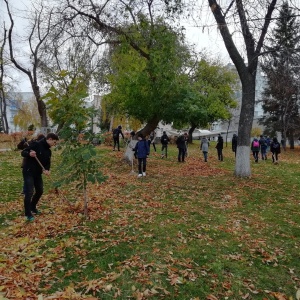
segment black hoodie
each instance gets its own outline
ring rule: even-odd
[[[36,158],[32,157],[29,155],[30,151],[31,150],[35,151],[38,159],[46,170],[50,170],[51,158],[51,154],[50,146],[47,142],[45,138],[37,142],[33,142],[30,146],[24,149],[21,153],[22,156],[26,158],[23,168],[23,172],[30,172],[36,174],[42,174],[43,170],[42,168],[37,161]]]

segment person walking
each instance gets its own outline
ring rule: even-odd
[[[267,144],[266,139],[262,136],[264,135],[260,135],[259,143],[260,147],[261,157],[262,160],[267,160]]]
[[[251,150],[256,163],[258,162],[258,157],[260,149],[260,147],[259,142],[257,138],[254,138],[251,144]]]
[[[177,146],[178,150],[178,162],[183,162],[185,161],[186,153],[187,148],[186,147],[187,133],[183,133],[185,134],[179,136],[176,141]]]
[[[163,135],[161,137],[161,142],[162,146],[161,151],[161,158],[162,158],[166,157],[167,159],[167,154],[168,144],[170,141],[169,137],[167,136],[166,131],[163,131]]]
[[[233,134],[232,141],[232,150],[235,154],[235,158],[236,156],[237,146],[238,136],[235,134]]]
[[[274,137],[272,143],[271,141],[270,150],[272,154],[272,160],[274,164],[278,164],[278,154],[282,153],[281,152],[280,144],[277,139],[278,138]]]
[[[31,144],[21,152],[22,157],[26,158],[22,170],[24,182],[24,204],[25,214],[27,221],[33,221],[34,219],[33,214],[37,214],[41,213],[37,210],[37,205],[43,193],[43,183],[42,174],[50,175],[51,156],[52,154],[50,148],[55,145],[59,138],[56,134],[52,133],[48,133],[46,138],[36,141]]]
[[[122,126],[120,125],[115,129],[113,131],[113,140],[114,142],[113,151],[115,151],[116,145],[119,152],[120,150],[120,146],[119,137],[120,133],[124,141],[124,136],[122,132]]]
[[[223,161],[223,152],[222,154],[223,148],[223,139],[220,133],[218,136],[218,138],[217,143],[215,148],[217,149],[218,159],[219,161]]]
[[[150,146],[152,143],[155,153],[156,151],[156,147],[155,143],[156,133],[155,131],[152,131],[149,136],[148,141],[149,148],[150,150]]]
[[[148,156],[150,151],[148,142],[145,140],[142,134],[138,134],[138,141],[133,151],[135,151],[135,156],[138,160],[138,168],[139,174],[138,172],[138,177],[141,177],[146,176],[146,170],[147,160],[147,156]]]
[[[208,156],[209,141],[208,140],[206,137],[204,137],[201,139],[200,148],[202,151],[204,158],[204,162],[207,162]]]

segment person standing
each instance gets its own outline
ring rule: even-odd
[[[179,136],[176,141],[177,146],[178,150],[178,162],[183,162],[185,161],[186,153],[186,147],[187,133],[183,133],[185,134]]]
[[[33,221],[34,219],[33,214],[39,214],[39,211],[37,209],[37,205],[43,193],[43,183],[42,174],[50,175],[51,155],[52,154],[50,148],[55,145],[59,138],[55,133],[48,133],[46,138],[36,141],[31,144],[21,152],[22,157],[26,158],[22,170],[24,182],[24,206],[26,219],[29,221]]]
[[[254,138],[251,144],[251,150],[256,163],[258,162],[258,157],[260,149],[260,147],[259,142],[257,138]]]
[[[170,140],[166,133],[166,131],[163,131],[163,135],[161,137],[161,142],[162,146],[161,153],[161,158],[162,158],[166,157],[167,159],[167,152],[168,144]]]
[[[113,131],[113,140],[114,142],[113,151],[115,151],[116,145],[119,152],[120,150],[119,136],[121,133],[121,135],[124,141],[124,136],[122,132],[122,126],[120,125],[115,129]]]
[[[156,133],[155,131],[152,131],[149,136],[148,141],[149,148],[150,150],[150,146],[152,143],[155,153],[156,151],[156,147],[155,143]]]
[[[233,134],[232,141],[232,150],[235,154],[235,158],[236,156],[237,146],[238,136],[235,134]]]
[[[204,158],[204,162],[207,162],[208,156],[209,141],[208,140],[206,137],[204,137],[201,139],[200,148],[202,150]]]
[[[142,134],[139,134],[138,137],[138,141],[133,151],[135,151],[135,157],[139,158],[138,159],[138,170],[139,172],[138,177],[141,177],[146,176],[146,172],[147,156],[148,156],[150,151],[148,142],[144,139]]]
[[[222,154],[223,148],[223,139],[220,133],[218,136],[218,138],[217,143],[215,148],[217,149],[218,159],[219,161],[223,161],[223,152]]]
[[[271,141],[270,150],[272,154],[272,160],[274,164],[278,164],[278,154],[280,154],[281,153],[280,144],[277,139],[278,138],[274,137],[272,143]]]

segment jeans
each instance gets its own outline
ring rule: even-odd
[[[218,160],[223,161],[223,157],[222,150],[224,149],[218,149],[217,147],[218,159]]]
[[[207,160],[208,152],[204,151],[203,150],[204,161],[207,162]]]
[[[181,162],[181,161],[184,162],[184,159],[186,155],[186,149],[180,148],[178,148],[179,152],[178,153],[178,161]]]
[[[272,152],[272,159],[273,163],[278,161],[278,153],[276,152]]]
[[[258,159],[259,151],[253,151],[253,156],[255,160],[255,162],[258,162]]]
[[[32,215],[31,211],[36,212],[37,209],[36,206],[43,193],[43,182],[42,175],[40,174],[33,174],[29,172],[23,171],[24,187],[24,200],[25,216],[32,216]]]
[[[161,151],[162,152],[162,156],[163,154],[167,159],[167,151],[168,145],[164,145],[163,143]]]
[[[120,151],[120,147],[119,138],[113,138],[114,142],[113,150],[114,149],[115,151],[116,145],[119,152]]]
[[[138,158],[138,168],[139,174],[142,174],[142,172],[146,172],[146,158]]]

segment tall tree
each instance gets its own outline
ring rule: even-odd
[[[255,8],[252,1],[234,0],[230,2],[228,8],[222,7],[219,0],[207,0],[224,42],[226,49],[238,72],[242,85],[242,100],[240,118],[238,130],[238,144],[235,169],[235,175],[241,177],[248,177],[251,175],[250,158],[250,142],[251,130],[254,116],[256,75],[258,63],[258,58],[262,53],[262,49],[271,20],[272,15],[276,6],[277,0],[265,0],[261,2],[255,2]],[[238,48],[233,39],[233,34],[236,28],[228,26],[232,22],[231,16],[235,25],[239,27],[238,32],[240,32],[243,38],[247,61],[244,61],[242,52],[239,52]]]
[[[31,16],[33,16],[31,29],[28,37],[29,49],[30,49],[29,58],[30,63],[26,67],[24,63],[17,60],[14,53],[15,46],[16,44],[13,39],[13,31],[15,23],[8,1],[9,0],[3,0],[5,1],[8,14],[10,21],[10,27],[8,33],[9,50],[10,54],[10,58],[15,67],[27,76],[29,80],[38,106],[38,110],[41,120],[41,127],[48,127],[48,121],[47,117],[46,106],[43,100],[42,101],[38,72],[41,47],[49,35],[51,31],[51,19],[53,14],[51,11],[44,14],[44,6],[41,5],[37,10],[33,5],[33,11]]]
[[[157,49],[156,42],[160,39],[152,28],[155,28],[157,20],[165,18],[168,13],[178,9],[178,4],[181,1],[163,1],[159,0],[149,1],[145,0],[124,2],[124,1],[109,0],[102,3],[85,0],[77,2],[66,0],[58,10],[63,11],[65,21],[71,25],[81,23],[80,30],[82,34],[87,35],[97,44],[99,37],[104,38],[107,43],[117,45],[124,42],[131,47],[131,49],[146,60],[148,60],[148,64],[155,64],[159,58],[158,56],[152,57],[148,51],[152,47]],[[151,119],[148,118],[148,122],[143,130],[143,134],[148,134],[155,129],[160,119],[155,113]],[[151,28],[151,30],[143,30],[145,25]],[[143,33],[146,34],[142,39],[140,38]],[[155,80],[155,76],[152,76],[153,83]],[[84,29],[88,27],[92,31]],[[165,32],[161,31],[162,35]]]
[[[4,25],[3,27],[3,38],[2,43],[0,47],[0,110],[2,129],[5,133],[9,133],[9,129],[7,117],[7,105],[5,88],[4,77],[5,73],[4,68],[5,63],[4,56],[4,50],[7,39],[7,31]]]
[[[112,88],[111,93],[106,96],[106,100],[109,102],[111,107],[119,112],[132,116],[142,122],[147,124],[141,133],[147,135],[150,130],[154,130],[157,126],[160,120],[168,122],[173,121],[173,110],[176,105],[181,99],[180,89],[184,83],[184,65],[189,55],[189,53],[180,40],[181,36],[161,20],[152,25],[146,20],[144,16],[139,16],[138,22],[142,23],[140,31],[136,31],[135,40],[143,49],[147,57],[142,56],[138,53],[125,41],[115,48],[111,61],[111,66],[113,71],[108,78]]]
[[[234,88],[237,78],[236,74],[216,61],[208,61],[208,59],[201,59],[189,74],[188,79],[189,83],[182,87],[181,92],[182,96],[181,99],[172,110],[173,112],[173,120],[177,126],[181,128],[187,124],[190,126],[189,133],[189,139],[192,140],[192,134],[196,127],[206,127],[215,121],[228,119],[230,115],[230,108],[236,108],[236,103],[233,97],[234,95]]]
[[[284,140],[289,138],[291,147],[293,148],[294,132],[300,129],[299,102],[299,85],[298,81],[299,63],[299,46],[300,36],[298,28],[300,24],[296,20],[294,12],[289,6],[288,2],[284,2],[281,7],[278,20],[276,21],[276,25],[272,31],[266,48],[269,53],[266,57],[262,66],[267,78],[267,86],[263,95],[263,108],[265,115],[260,122],[267,127],[267,131],[271,132],[280,131]]]

